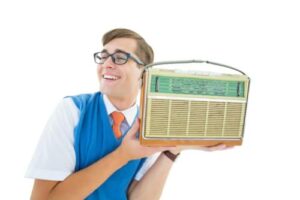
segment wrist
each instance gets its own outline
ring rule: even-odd
[[[179,150],[169,150],[172,154],[176,154],[174,155],[180,154],[181,151]]]
[[[164,151],[163,154],[169,159],[173,162],[176,160],[180,153],[181,152],[176,152],[174,153],[170,151]]]
[[[125,153],[121,147],[122,146],[118,147],[113,153],[117,156],[118,160],[120,160],[120,163],[121,161],[124,165],[126,164],[131,160],[128,155],[128,154]]]

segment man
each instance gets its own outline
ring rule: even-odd
[[[47,124],[27,173],[27,177],[35,178],[31,199],[36,200],[50,199],[63,200],[89,199],[94,200],[99,199],[104,200],[141,199],[145,200],[149,199],[154,200],[160,198],[165,181],[175,159],[182,147],[157,148],[141,146],[136,136],[139,128],[138,111],[136,100],[142,81],[141,79],[144,66],[153,62],[153,50],[139,34],[127,29],[115,29],[103,35],[103,50],[93,55],[98,66],[97,71],[100,84],[100,92],[69,97],[65,98],[59,105]],[[226,148],[223,146],[206,148],[210,150],[214,150]],[[164,152],[157,157],[157,152]]]

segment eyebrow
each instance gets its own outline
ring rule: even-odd
[[[129,53],[125,51],[120,49],[116,49],[113,53],[120,52],[127,53]],[[103,49],[100,53],[109,53],[107,49]]]

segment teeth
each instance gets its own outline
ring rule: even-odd
[[[118,77],[110,75],[103,75],[103,78],[113,80],[117,80],[118,78]]]

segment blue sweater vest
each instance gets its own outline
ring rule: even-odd
[[[92,94],[84,94],[76,96],[71,96],[73,101],[80,111],[80,116],[79,121],[74,130],[74,145],[76,157],[76,164],[75,171],[78,171],[87,167],[105,156],[116,149],[121,144],[123,137],[120,139],[116,139],[112,130],[104,103],[102,94],[99,92]],[[127,191],[129,186],[135,175],[142,165],[145,159],[139,159],[137,160],[133,160],[129,162],[110,176],[105,182],[86,198],[88,200],[127,200]]]

